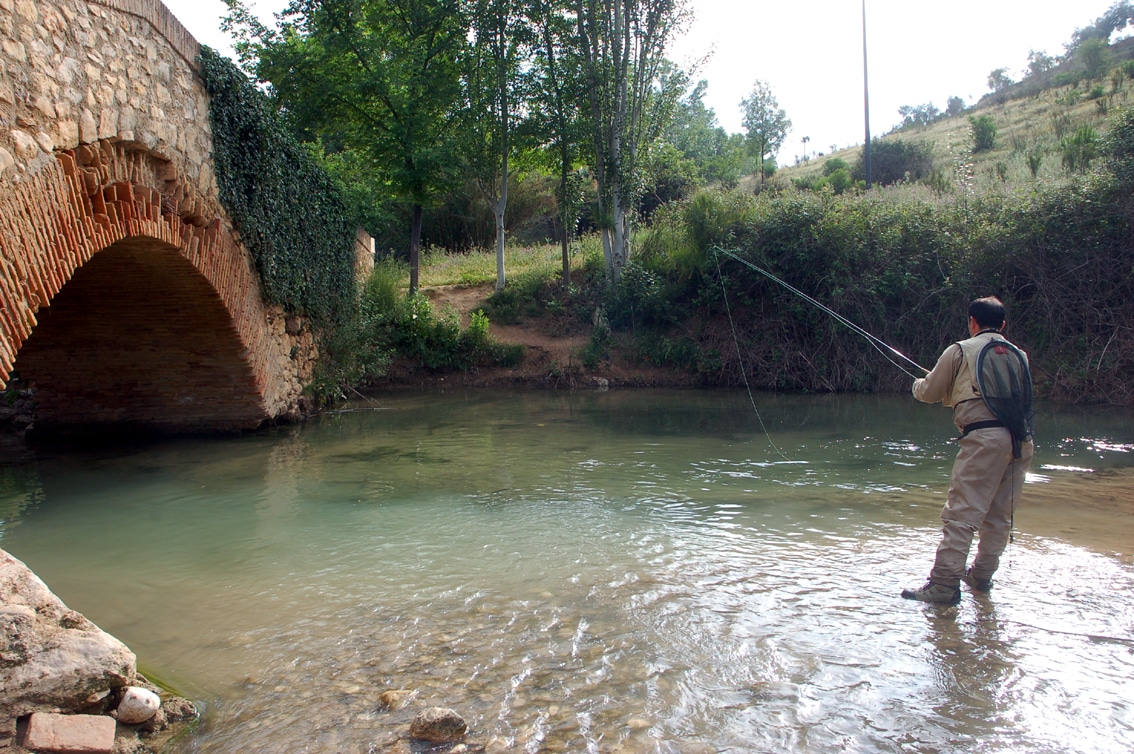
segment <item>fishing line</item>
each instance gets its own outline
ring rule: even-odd
[[[925,373],[930,371],[879,338],[841,315],[837,312],[776,276],[729,251],[719,247],[714,247],[714,251],[718,254],[724,254],[777,283],[818,308],[857,334],[862,336],[892,364],[912,378],[917,379],[918,375],[913,374],[892,358],[890,354],[895,355]],[[720,275],[719,255],[717,261],[718,271]]]
[[[771,447],[786,461],[791,461],[783,451],[779,449],[773,440],[763,421],[755,402],[753,394],[747,378],[740,346],[736,333],[736,328],[732,317],[723,276],[720,266],[719,257],[715,257],[718,271],[718,275],[722,288],[722,293],[736,350],[742,380],[746,388],[750,401],[759,423]]]

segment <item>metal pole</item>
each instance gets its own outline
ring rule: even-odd
[[[869,108],[867,62],[866,18],[865,0],[862,0],[863,55],[864,87],[864,107],[865,129],[864,164],[865,172],[866,188],[870,189],[872,185],[871,142]]]

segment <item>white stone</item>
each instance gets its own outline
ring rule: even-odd
[[[127,724],[140,724],[152,718],[157,712],[161,704],[160,697],[155,693],[147,689],[138,687],[127,688],[117,709],[118,721]]]
[[[39,153],[40,148],[33,137],[22,130],[16,129],[11,129],[10,134],[18,157],[24,160],[29,160],[35,157]]]

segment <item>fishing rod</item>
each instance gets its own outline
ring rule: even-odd
[[[718,246],[713,248],[714,252],[728,256],[780,285],[818,308],[857,334],[863,337],[891,363],[909,376],[916,379],[918,376],[911,373],[902,365],[890,357],[890,353],[896,356],[927,374],[929,370],[914,361],[898,350],[830,308],[771,273],[740,257],[733,253]]]

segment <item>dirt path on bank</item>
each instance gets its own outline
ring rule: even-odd
[[[593,370],[583,369],[583,353],[591,340],[592,325],[569,315],[535,320],[522,320],[516,324],[501,324],[490,322],[490,337],[499,342],[525,346],[524,362],[514,367],[480,368],[472,372],[431,379],[426,375],[414,375],[414,381],[423,385],[435,382],[472,387],[528,386],[533,387],[686,387],[694,384],[693,378],[686,374],[641,363],[615,349]],[[439,315],[453,309],[460,315],[462,326],[467,326],[470,313],[481,307],[493,291],[492,283],[475,286],[440,286],[422,289]]]

